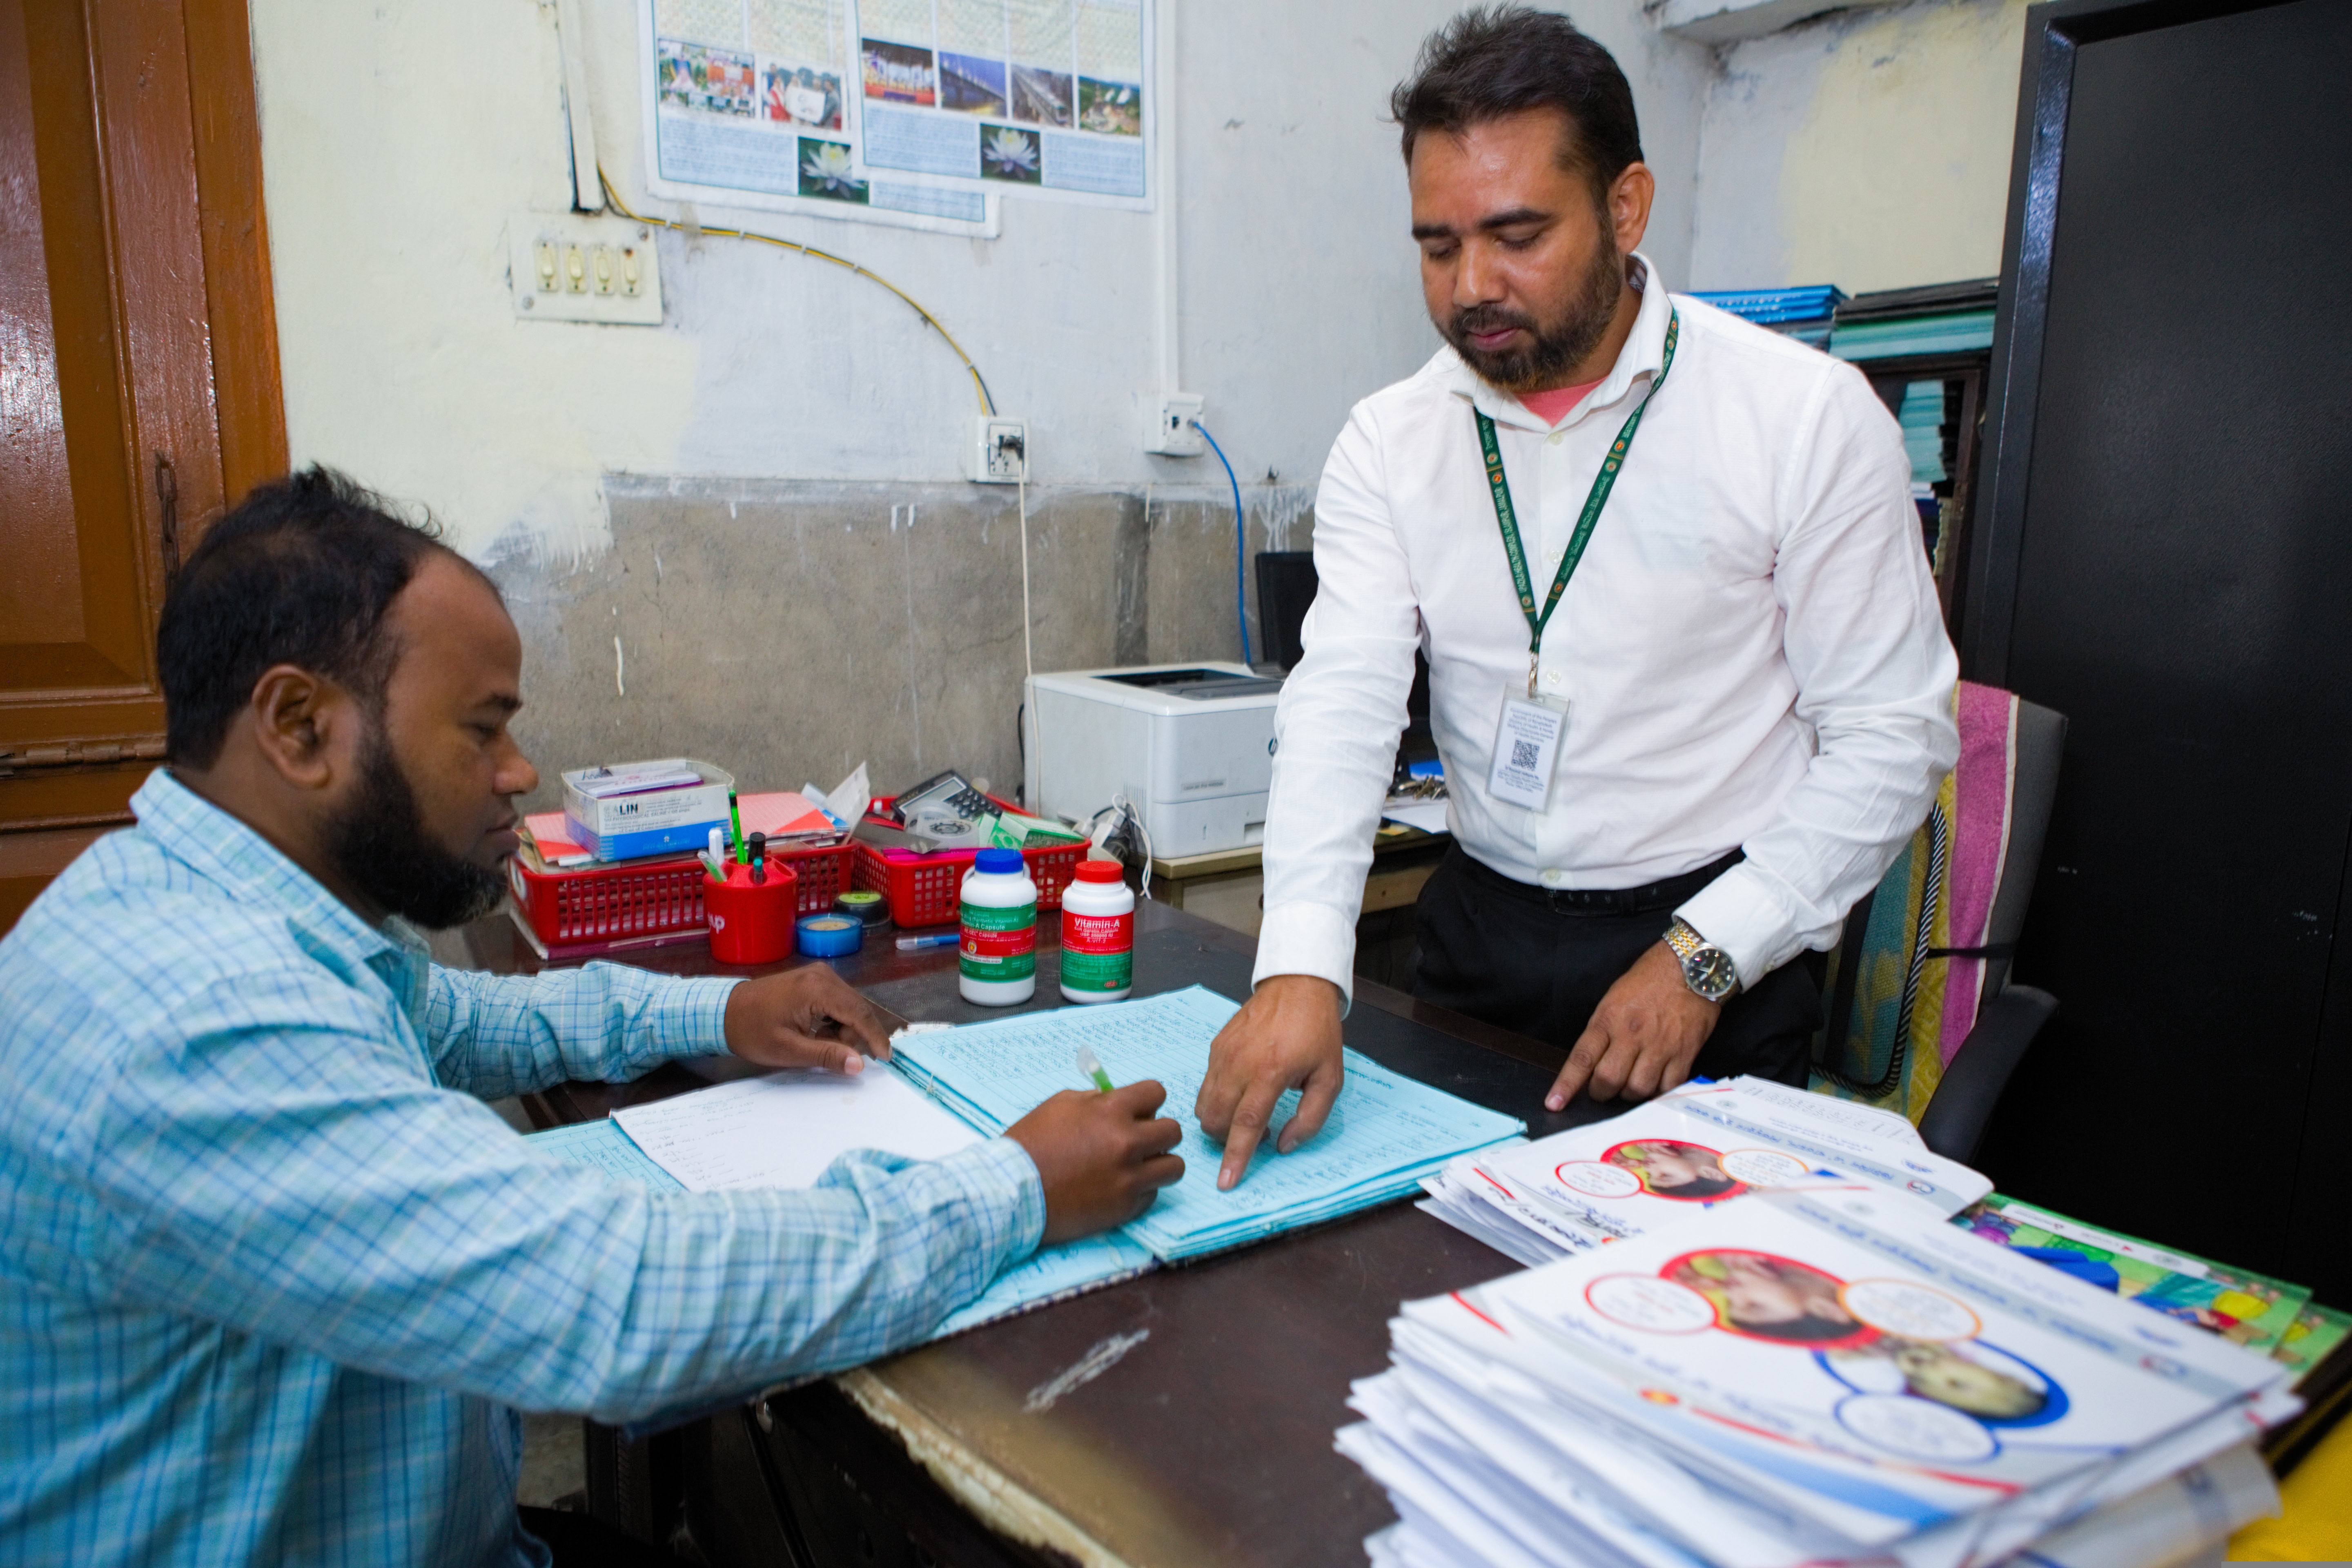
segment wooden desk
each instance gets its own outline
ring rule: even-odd
[[[1507,1258],[1402,1203],[1092,1293],[772,1397],[752,1414],[722,1415],[604,1462],[629,1473],[604,1478],[666,1527],[666,1495],[678,1495],[712,1563],[1044,1563],[1206,1565],[1361,1564],[1360,1538],[1391,1518],[1382,1490],[1330,1447],[1350,1382],[1385,1366],[1391,1317],[1401,1301],[1485,1281],[1516,1267]],[[1562,1052],[1365,984],[1345,1029],[1349,1045],[1389,1067],[1524,1120],[1536,1136],[1597,1119],[1601,1110],[1580,1100],[1559,1116],[1540,1105]],[[1138,992],[1202,984],[1233,996],[1247,994],[1253,942],[1160,902],[1139,907]],[[1001,1016],[956,997],[953,950],[903,954],[887,945],[838,963],[845,975],[904,1018],[966,1021]],[[722,1061],[668,1066],[630,1085],[567,1084],[529,1100],[534,1119],[549,1123],[585,1120],[745,1070]],[[541,966],[502,921],[467,932],[478,963],[505,972]],[[647,954],[646,966],[677,973],[738,973],[696,948]],[[1118,1356],[1100,1374],[1048,1401],[1043,1391],[1087,1358]],[[1038,1006],[1057,1005],[1057,954],[1047,942],[1040,952]]]

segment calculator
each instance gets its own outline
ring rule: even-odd
[[[911,822],[918,811],[926,806],[941,806],[968,822],[993,813],[995,809],[990,800],[956,772],[950,770],[933,776],[902,794],[894,804],[893,814],[902,826]]]

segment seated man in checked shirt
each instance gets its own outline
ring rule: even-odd
[[[133,798],[139,825],[93,845],[0,942],[0,1563],[544,1564],[551,1554],[514,1506],[522,1408],[630,1419],[863,1361],[919,1338],[1038,1244],[1126,1222],[1181,1172],[1157,1084],[1055,1098],[994,1141],[933,1163],[851,1154],[811,1191],[660,1194],[539,1156],[481,1101],[572,1079],[633,1079],[674,1058],[728,1050],[758,1063],[851,1071],[890,1052],[877,1013],[822,964],[748,982],[669,979],[605,963],[521,979],[436,967],[415,928],[454,925],[494,906],[516,841],[513,800],[538,782],[507,730],[519,703],[520,640],[496,588],[474,568],[338,477],[315,469],[261,489],[208,531],[166,600],[158,639],[172,760]],[[551,1514],[531,1520],[573,1560],[586,1521]]]

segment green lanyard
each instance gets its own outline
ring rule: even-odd
[[[1672,364],[1678,338],[1678,312],[1671,309],[1661,366],[1643,401],[1628,417],[1600,468],[1542,609],[1538,612],[1492,419],[1473,408],[1495,509],[1517,592],[1531,632],[1528,696],[1536,697],[1540,646],[1544,630],[1581,559],[1649,403],[1663,385]]]

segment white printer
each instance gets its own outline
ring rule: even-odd
[[[1274,748],[1274,712],[1283,682],[1232,662],[1192,663],[1038,674],[1025,684],[1026,800],[1045,812],[1084,821],[1122,795],[1134,805],[1160,857],[1195,855],[1262,843]]]

